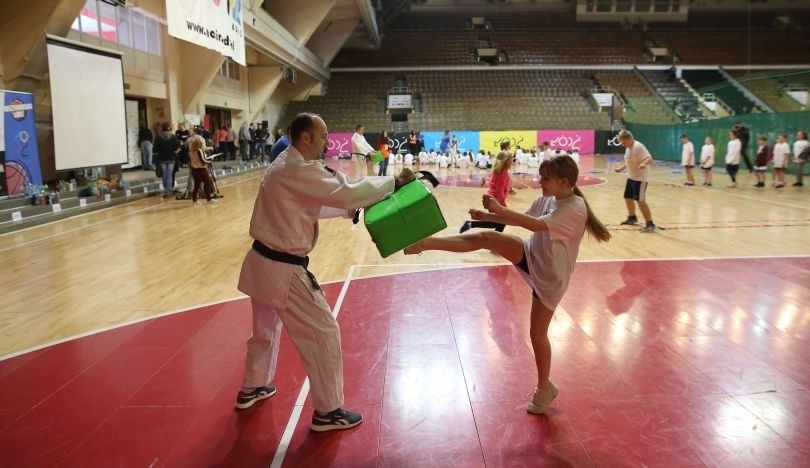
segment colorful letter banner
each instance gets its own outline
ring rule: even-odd
[[[9,195],[18,195],[23,193],[26,185],[30,183],[41,186],[42,181],[35,124],[33,94],[5,91],[0,91],[0,100],[3,104],[3,114],[1,135],[3,135],[3,140],[0,144],[0,151],[5,150],[5,159],[4,163],[6,184]]]
[[[594,154],[595,142],[595,132],[592,130],[538,130],[536,138],[538,148],[543,141],[548,141],[551,149],[561,149],[569,152],[573,149],[577,149],[580,154]]]
[[[325,157],[330,158],[335,158],[343,154],[348,154],[352,152],[351,139],[354,133],[330,133],[328,136],[329,141]]]
[[[510,131],[484,131],[480,132],[480,141],[481,149],[487,151],[491,151],[493,155],[500,151],[500,143],[505,140],[511,141],[511,151],[514,152],[519,147],[526,151],[537,145],[537,130],[512,130]]]
[[[471,151],[475,154],[481,148],[480,137],[479,139],[480,132],[474,131],[451,131],[450,135],[451,137],[455,136],[458,141],[459,152],[463,153],[467,151]],[[423,131],[425,150],[429,152],[432,149],[439,153],[440,142],[444,135],[444,132],[427,132]]]
[[[195,44],[205,48],[215,50],[244,66],[246,65],[244,33],[242,17],[242,0],[171,0],[165,2],[169,35]]]

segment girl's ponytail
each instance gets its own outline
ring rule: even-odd
[[[574,194],[582,198],[585,204],[587,212],[586,230],[599,242],[603,242],[607,241],[611,238],[611,234],[598,218],[594,215],[588,203],[583,194],[578,187],[574,186],[573,189]]]

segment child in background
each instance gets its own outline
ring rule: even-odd
[[[773,187],[778,189],[785,187],[785,170],[787,166],[790,153],[790,147],[786,140],[787,140],[787,135],[783,133],[777,137],[777,142],[773,148]]]
[[[754,166],[757,182],[754,186],[756,188],[765,188],[765,177],[770,151],[767,142],[767,137],[763,135],[758,138],[759,146],[755,157]]]
[[[727,146],[727,153],[725,157],[726,167],[727,172],[731,179],[731,183],[726,187],[731,188],[737,187],[736,176],[739,168],[742,146],[742,144],[736,133],[732,132],[729,133],[729,142]]]
[[[509,151],[510,145],[510,141],[506,140],[501,143],[501,151],[498,155],[494,166],[489,188],[487,194],[495,198],[501,205],[506,206],[506,197],[511,183],[510,170],[512,163],[512,156]],[[505,225],[501,223],[483,221],[467,220],[462,225],[459,231],[462,234],[471,228],[493,228],[498,232],[503,232]],[[486,181],[485,177],[482,181]]]
[[[695,163],[694,158],[694,145],[690,142],[688,137],[686,134],[682,134],[680,138],[682,145],[682,158],[681,165],[684,167],[687,180],[683,185],[690,186],[694,186],[694,176],[692,172]]]
[[[488,221],[519,226],[530,231],[532,236],[525,240],[513,235],[489,231],[443,237],[429,237],[405,249],[405,255],[416,254],[426,250],[440,250],[454,252],[469,252],[481,249],[488,249],[513,263],[529,277],[533,293],[530,320],[530,338],[535,357],[537,380],[532,400],[527,404],[527,412],[534,414],[544,414],[560,392],[550,379],[551,347],[548,336],[548,328],[554,312],[566,291],[578,254],[580,244],[586,230],[599,242],[610,240],[610,233],[594,215],[576,184],[579,170],[571,157],[565,155],[552,157],[542,162],[540,168],[542,195],[536,199],[525,213],[513,211],[503,206],[492,196],[484,194],[483,205],[487,211],[470,209],[473,220]]]
[[[712,186],[712,168],[714,164],[715,147],[711,137],[706,137],[705,140],[704,145],[702,146],[700,163],[704,176],[704,181],[703,186]]]

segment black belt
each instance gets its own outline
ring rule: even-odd
[[[287,253],[274,250],[266,246],[257,240],[253,241],[252,248],[265,258],[284,263],[302,266],[305,270],[314,288],[321,291],[321,289],[314,275],[307,269],[309,261],[309,256],[302,257]]]

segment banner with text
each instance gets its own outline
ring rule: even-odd
[[[494,156],[500,151],[500,145],[502,141],[507,140],[511,141],[511,151],[514,153],[518,147],[526,151],[537,145],[537,130],[508,130],[506,131],[484,131],[480,132],[480,149],[487,151],[491,151]]]
[[[245,56],[244,33],[242,17],[242,0],[172,0],[166,2],[166,7],[168,30],[169,35],[209,49],[215,50],[244,66],[246,65]]]
[[[327,150],[325,156],[329,158],[334,158],[344,154],[347,155],[352,152],[351,139],[354,133],[330,133],[328,136],[329,141]]]
[[[574,148],[578,150],[580,154],[585,154],[589,155],[594,154],[595,140],[595,135],[593,130],[537,130],[537,143],[538,148],[542,142],[548,141],[551,149],[561,149],[569,152]]]
[[[458,142],[459,152],[463,153],[467,151],[471,151],[475,154],[481,148],[480,144],[480,132],[474,131],[459,131],[455,132],[451,132],[450,137],[455,136]],[[422,132],[424,139],[425,150],[429,152],[432,149],[439,153],[440,144],[441,140],[444,135],[444,132]]]
[[[30,183],[37,185],[42,184],[34,111],[33,94],[5,91],[0,91],[0,101],[3,105],[2,134],[5,153],[4,162],[6,185],[9,195],[18,195],[23,193],[26,185]]]

